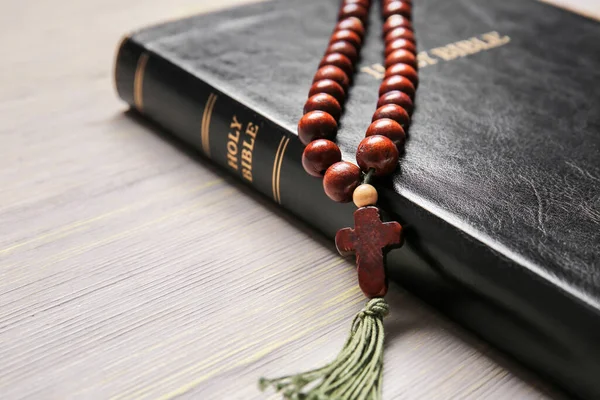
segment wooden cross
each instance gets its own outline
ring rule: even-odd
[[[369,298],[382,297],[387,293],[387,282],[384,264],[384,250],[391,246],[398,246],[402,244],[402,226],[397,222],[389,222],[383,223],[380,218],[378,207],[369,206],[360,208],[354,213],[355,228],[343,228],[337,232],[335,241],[338,251],[344,256],[352,252],[356,253],[356,259],[359,285],[364,294]]]

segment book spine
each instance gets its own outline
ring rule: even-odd
[[[353,208],[352,204],[340,205],[328,199],[322,190],[322,180],[307,175],[300,164],[303,147],[296,135],[189,72],[175,65],[140,45],[133,38],[125,38],[119,47],[115,69],[115,80],[117,92],[122,99],[135,109],[199,151],[224,169],[318,229],[329,237],[333,237],[338,229],[351,224]]]

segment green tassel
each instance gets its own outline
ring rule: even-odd
[[[389,312],[388,303],[382,298],[374,298],[369,301],[353,320],[350,336],[346,341],[340,353],[334,361],[324,367],[295,375],[286,376],[274,379],[261,378],[259,383],[260,389],[264,390],[268,387],[273,387],[288,400],[381,400],[383,362],[384,336],[383,319]]]

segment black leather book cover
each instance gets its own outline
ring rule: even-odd
[[[421,0],[413,2],[414,22],[419,52],[420,81],[406,152],[392,181],[382,183],[381,206],[406,227],[406,246],[388,255],[389,273],[393,279],[505,351],[583,398],[600,398],[600,62],[600,23],[533,0]],[[115,74],[119,95],[132,106],[331,238],[337,229],[351,225],[353,206],[333,203],[323,193],[320,180],[308,176],[299,164],[302,147],[296,136],[296,126],[314,74],[336,19],[338,1],[309,0],[297,1],[275,0],[176,21],[135,32],[120,45]],[[345,159],[354,161],[354,152],[370,122],[383,69],[381,23],[375,3],[364,47],[337,139]]]

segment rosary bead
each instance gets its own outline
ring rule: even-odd
[[[312,111],[302,116],[298,125],[298,134],[299,138],[304,145],[308,145],[312,140],[324,138],[331,138],[335,136],[337,132],[337,123],[333,116],[323,111]]]
[[[406,137],[405,133],[401,125],[396,121],[388,118],[376,119],[378,120],[373,121],[367,130],[365,136],[368,137],[376,135],[384,136],[388,138],[395,144],[398,149],[401,149],[404,145]]]
[[[336,31],[341,30],[349,30],[354,32],[358,34],[362,38],[365,32],[364,26],[361,20],[355,17],[351,17],[342,20],[337,24],[335,29]]]
[[[358,4],[368,9],[370,5],[370,0],[343,0],[344,4],[348,5],[349,4]]]
[[[366,172],[371,169],[375,169],[374,176],[384,176],[390,174],[395,170],[398,163],[399,152],[392,140],[384,136],[378,135],[365,137],[359,144],[356,155],[356,159],[361,169]]]
[[[369,184],[361,184],[354,190],[353,197],[353,202],[358,208],[377,204],[378,194],[376,188]]]
[[[415,45],[412,41],[404,39],[396,39],[386,44],[385,49],[385,56],[388,56],[396,50],[403,49],[415,54],[417,49]]]
[[[384,37],[392,30],[396,28],[403,27],[408,29],[412,29],[412,23],[409,19],[404,17],[400,15],[393,15],[388,17],[385,22],[383,26],[383,33]]]
[[[357,62],[358,54],[357,50],[350,42],[344,41],[338,41],[330,44],[327,49],[325,54],[338,53],[345,55],[353,63]]]
[[[414,32],[411,30],[403,27],[399,27],[392,30],[386,34],[385,38],[385,42],[388,43],[396,39],[405,39],[410,41],[414,43],[415,39]]]
[[[338,101],[332,96],[328,94],[324,93],[319,93],[309,97],[305,104],[303,112],[306,114],[312,111],[323,111],[332,116],[336,121],[340,119],[341,113],[341,107]]]
[[[332,165],[340,161],[342,157],[339,147],[334,143],[326,139],[319,139],[311,142],[306,146],[302,155],[302,164],[306,172],[315,177],[322,177],[327,169]]]
[[[417,67],[417,59],[414,53],[409,51],[405,49],[400,49],[394,51],[386,56],[384,64],[386,69],[393,65],[398,63],[402,63],[407,64],[411,66],[416,69]]]
[[[412,82],[415,87],[418,85],[418,73],[414,68],[407,64],[402,63],[398,63],[393,65],[386,69],[384,77],[385,78],[396,75],[402,76],[408,78]]]
[[[383,0],[383,5],[387,5],[388,4],[399,0]],[[406,3],[412,7],[412,0],[400,0],[401,1],[404,3]]]
[[[340,105],[344,102],[345,98],[345,92],[343,88],[336,82],[330,79],[324,79],[315,82],[311,87],[308,96],[311,97],[319,93],[326,93],[332,96],[337,100]]]
[[[411,98],[407,94],[397,90],[395,90],[386,93],[380,97],[377,103],[377,107],[379,108],[387,104],[394,104],[398,105],[404,109],[410,114],[413,110],[413,103]]]
[[[398,90],[403,92],[407,94],[412,98],[415,93],[415,88],[411,81],[407,78],[401,76],[395,75],[384,79],[380,86],[379,93],[379,97],[386,93],[394,90]]]
[[[318,69],[314,77],[313,83],[320,80],[326,79],[330,79],[338,83],[345,91],[349,84],[349,79],[342,69],[332,65],[328,65]]]
[[[326,65],[333,65],[343,70],[347,75],[347,76],[351,76],[353,72],[353,65],[350,59],[344,55],[340,53],[331,53],[325,55],[321,61],[318,67],[322,67]]]
[[[407,128],[410,121],[410,117],[407,111],[403,108],[395,104],[387,104],[378,108],[373,115],[372,121],[379,120],[383,118],[392,120],[400,124],[403,128]]]
[[[398,1],[391,1],[385,4],[382,9],[382,13],[385,20],[386,19],[394,15],[400,15],[405,17],[410,18],[412,12],[412,8],[410,4],[406,2],[397,0]]]
[[[359,167],[349,162],[341,161],[332,165],[326,170],[323,181],[324,190],[328,197],[335,201],[344,203],[352,200],[352,195],[356,187],[359,185],[361,176]]]
[[[368,16],[368,9],[358,4],[346,4],[341,7],[338,16],[338,20],[345,19],[351,17],[355,17],[359,19],[364,23]]]
[[[346,41],[350,43],[355,47],[360,48],[362,42],[361,38],[356,32],[346,29],[336,31],[332,34],[330,39],[330,43],[336,42],[342,40]]]

